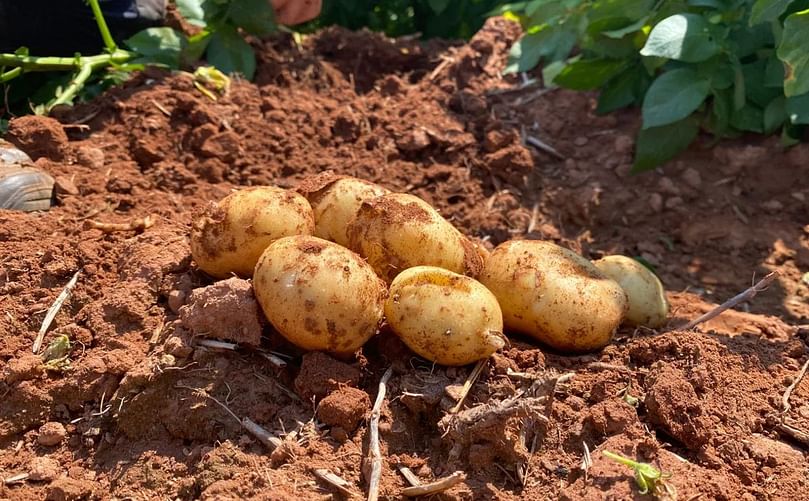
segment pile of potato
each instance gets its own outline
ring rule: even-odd
[[[550,242],[530,240],[507,241],[490,252],[468,239],[424,200],[410,194],[396,193],[364,180],[325,173],[304,180],[294,191],[271,187],[253,187],[234,192],[217,203],[211,203],[193,223],[191,237],[192,255],[199,268],[217,279],[231,276],[252,277],[255,294],[267,319],[286,339],[304,349],[347,355],[354,353],[386,323],[414,352],[431,361],[447,365],[464,365],[486,358],[506,344],[505,330],[523,333],[563,352],[586,352],[606,346],[621,323],[657,328],[664,324],[669,310],[663,287],[655,275],[636,261],[623,256],[609,256],[593,262]]]

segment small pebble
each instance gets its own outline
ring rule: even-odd
[[[55,460],[48,457],[36,457],[31,460],[29,467],[29,479],[33,481],[50,481],[56,478],[59,474],[59,463]]]
[[[683,203],[683,199],[679,197],[672,197],[667,200],[666,199],[665,207],[668,209],[673,209],[682,205]]]
[[[683,172],[681,176],[684,182],[689,186],[695,189],[697,189],[701,186],[702,182],[700,173],[696,169],[688,168]]]
[[[660,212],[663,207],[663,200],[662,196],[658,193],[652,193],[649,198],[648,202],[651,209],[655,212]]]
[[[41,445],[46,446],[53,446],[57,445],[63,441],[67,435],[65,428],[61,423],[55,422],[47,422],[39,428],[39,434],[36,441]]]

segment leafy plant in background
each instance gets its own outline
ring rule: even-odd
[[[448,39],[469,38],[480,29],[492,9],[504,2],[500,0],[324,0],[321,15],[314,21],[302,27],[303,31],[311,32],[330,25],[340,25],[354,30],[366,27],[374,31],[380,31],[392,37],[418,33],[424,38],[440,37]]]
[[[600,90],[597,111],[604,114],[630,105],[641,105],[642,127],[637,138],[633,170],[637,172],[653,168],[676,156],[694,140],[701,128],[721,137],[732,137],[747,132],[770,134],[780,130],[784,142],[791,145],[800,138],[809,119],[809,0],[537,0],[510,4],[498,10],[521,21],[526,33],[511,49],[509,71],[528,71],[543,62],[543,80],[573,90]]]
[[[152,65],[176,70],[191,65],[205,55],[209,63],[225,73],[239,73],[251,79],[255,70],[255,54],[242,34],[264,36],[275,30],[272,7],[266,0],[177,0],[178,10],[193,24],[201,28],[198,34],[188,37],[168,27],[148,28],[136,34],[124,42],[126,49],[121,48],[112,37],[102,14],[98,0],[88,0],[105,46],[100,54],[88,56],[77,54],[72,57],[33,56],[24,47],[11,54],[0,54],[0,85],[9,83],[30,73],[55,72],[60,73],[48,73],[44,84],[31,91],[30,80],[17,86],[9,101],[26,102],[36,113],[47,114],[56,106],[73,103],[74,99],[92,97],[111,85],[122,83],[133,71]],[[200,67],[194,74],[196,83],[201,90],[210,87],[221,90],[225,76]],[[3,118],[0,122],[0,132],[8,121]],[[213,96],[208,90],[206,95]]]

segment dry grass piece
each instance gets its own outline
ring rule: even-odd
[[[327,469],[316,469],[312,469],[312,473],[320,480],[332,487],[333,487],[350,499],[360,496],[353,489],[353,485],[341,477],[333,473]]]
[[[141,218],[137,218],[126,223],[108,223],[91,220],[86,221],[85,226],[91,229],[97,229],[105,233],[110,233],[122,231],[134,231],[141,232],[153,226],[155,222],[155,217],[152,215]]]
[[[429,483],[404,488],[401,492],[402,496],[410,497],[434,495],[447,490],[459,483],[463,482],[466,478],[466,474],[461,471],[456,471],[450,475]]]
[[[390,366],[383,375],[379,383],[378,393],[371,414],[369,429],[370,438],[369,441],[368,456],[365,460],[365,469],[368,473],[369,485],[367,501],[377,501],[382,468],[382,457],[379,442],[379,422],[381,415],[381,410],[385,399],[386,391],[386,385],[392,374],[392,369]]]
[[[489,359],[488,358],[483,360],[478,361],[464,383],[457,402],[455,406],[450,410],[450,414],[454,414],[458,412],[462,406],[472,387],[486,365]]]
[[[809,366],[809,360],[807,360],[802,367],[794,381],[790,384],[784,393],[782,399],[782,416],[785,416],[789,411],[791,407],[789,403],[789,399],[791,395],[794,390],[804,377]]]
[[[56,315],[70,295],[72,289],[76,286],[80,271],[77,271],[72,277],[61,292],[47,312],[39,331],[34,341],[32,349],[34,354],[38,353],[44,339],[45,334],[53,321]]]

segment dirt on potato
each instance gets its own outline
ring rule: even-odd
[[[467,479],[440,496],[445,499],[641,499],[630,470],[602,456],[605,449],[658,465],[682,499],[804,499],[808,487],[809,377],[796,383],[784,409],[783,396],[809,358],[809,284],[801,278],[809,269],[809,145],[783,149],[776,138],[745,136],[716,144],[707,136],[675,161],[649,174],[629,175],[638,110],[596,116],[594,95],[542,87],[500,74],[519,27],[494,18],[468,43],[397,41],[366,32],[326,29],[296,45],[289,35],[259,43],[256,83],[234,80],[227,95],[214,102],[197,90],[189,76],[149,70],[90,102],[48,118],[29,117],[12,120],[7,138],[32,155],[37,166],[75,189],[60,191],[57,205],[45,213],[0,212],[0,479],[0,499],[319,499],[342,496],[311,473],[321,467],[346,479],[357,493],[368,489],[361,468],[368,446],[368,417],[384,369],[394,367],[381,417],[382,499],[397,499],[406,483],[396,468],[407,465],[424,483],[462,469]],[[566,357],[518,335],[488,363],[461,411],[487,404],[498,411],[448,434],[439,424],[454,404],[471,368],[438,368],[416,357],[386,329],[347,360],[300,352],[263,324],[259,349],[221,350],[200,345],[177,313],[188,298],[214,283],[191,262],[188,240],[193,213],[237,187],[270,184],[290,189],[306,176],[329,170],[423,197],[466,234],[490,247],[512,238],[546,238],[595,259],[610,253],[641,257],[657,270],[673,307],[668,332],[622,329],[612,344],[598,353]],[[79,281],[56,317],[43,346],[63,334],[73,343],[68,365],[45,369],[30,349],[47,310],[76,271]],[[775,269],[779,279],[753,299],[688,333],[675,329],[750,286],[752,281]],[[239,300],[216,296],[216,330],[248,319]],[[223,407],[282,437],[285,445],[272,453]],[[145,230],[104,233],[85,221],[124,223],[151,215],[156,223]],[[550,154],[522,143],[527,135],[542,140],[559,154]],[[206,316],[204,303],[191,308]]]

